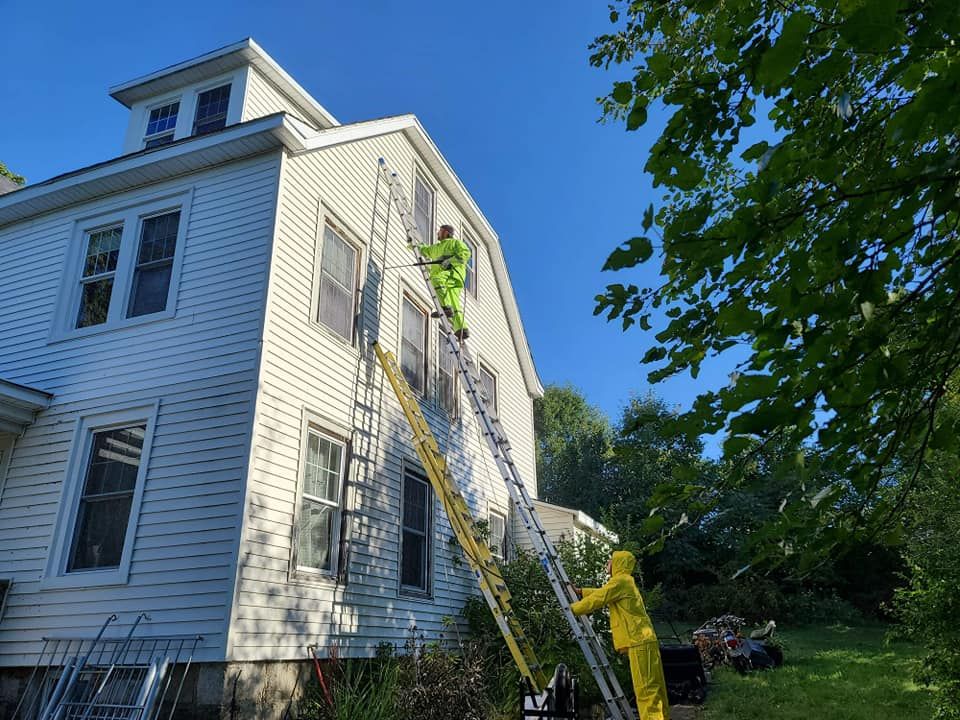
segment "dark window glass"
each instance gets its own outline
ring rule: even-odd
[[[140,464],[146,426],[139,425],[94,433],[83,489],[77,516],[73,545],[67,570],[71,571],[115,567],[120,565],[133,496]]]
[[[203,92],[198,95],[194,127],[194,135],[200,135],[218,130],[225,127],[231,87],[229,84]]]
[[[497,384],[495,375],[484,367],[480,366],[480,378],[482,386],[490,410],[496,413],[498,409],[497,388]]]
[[[357,264],[355,249],[350,245],[327,224],[324,229],[321,265],[318,311],[318,320],[348,340],[352,340],[355,309],[355,288]]]
[[[424,592],[429,591],[429,540],[432,535],[431,519],[432,490],[427,481],[420,474],[406,468],[403,477],[403,503],[401,557],[401,587]]]
[[[162,311],[166,308],[180,218],[180,210],[144,219],[141,226],[141,234],[133,283],[128,317],[134,317]]]
[[[456,414],[456,360],[446,339],[440,334],[438,353],[438,395],[441,408],[452,416]]]
[[[470,249],[470,257],[467,264],[467,269],[464,286],[475,298],[478,294],[477,277],[477,256],[478,252],[476,243],[469,237],[465,235],[464,240]]]
[[[76,327],[81,328],[106,323],[109,308],[122,235],[122,225],[88,233],[81,282],[81,295]]]

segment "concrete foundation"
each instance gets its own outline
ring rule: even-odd
[[[308,661],[284,661],[280,662],[209,663],[193,664],[186,678],[173,720],[293,720],[310,717],[303,709],[304,694],[308,687],[316,684],[312,663]],[[30,677],[33,668],[0,668],[0,720],[10,720]],[[171,701],[176,689],[175,685],[168,691],[166,701]],[[167,720],[169,710],[166,703],[160,718]]]

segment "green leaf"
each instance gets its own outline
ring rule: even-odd
[[[652,203],[644,211],[642,222],[642,227],[644,232],[648,232],[653,225],[654,221],[654,207]]]
[[[633,88],[631,83],[627,82],[616,82],[612,94],[613,100],[622,105],[627,105],[633,97]]]
[[[622,246],[614,250],[610,255],[602,268],[603,271],[624,269],[644,262],[652,256],[653,248],[651,241],[645,237],[633,237]]]
[[[803,57],[806,47],[807,36],[812,26],[812,20],[805,12],[794,12],[784,23],[780,35],[774,45],[763,54],[757,72],[757,81],[768,90],[777,90],[792,73]]]
[[[883,52],[900,42],[903,35],[902,24],[898,17],[899,0],[871,0],[854,11],[840,24],[839,33],[855,50],[869,52]]]
[[[647,102],[640,97],[634,104],[627,118],[626,126],[628,131],[634,131],[646,123],[647,117]]]

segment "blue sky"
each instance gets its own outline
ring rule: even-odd
[[[657,269],[649,265],[630,274],[599,272],[606,257],[619,242],[639,232],[643,208],[658,198],[642,165],[665,117],[654,112],[647,127],[628,134],[621,124],[601,125],[595,98],[629,73],[626,69],[600,70],[588,66],[588,42],[610,27],[606,3],[565,0],[549,3],[331,2],[77,3],[59,2],[55,10],[45,3],[0,1],[9,64],[0,76],[0,160],[32,182],[119,155],[127,110],[107,96],[107,87],[251,36],[343,123],[408,112],[417,114],[500,235],[530,344],[544,384],[572,382],[614,419],[632,393],[654,392],[673,404],[685,406],[703,389],[727,383],[728,363],[714,363],[696,379],[676,378],[651,388],[639,359],[655,339],[637,327],[623,334],[618,325],[592,316],[593,298],[609,282],[654,283]]]

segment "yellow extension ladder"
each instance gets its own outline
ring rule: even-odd
[[[424,243],[415,222],[411,208],[396,174],[381,157],[379,166],[404,227],[409,245],[415,254],[442,330],[447,352],[451,354],[464,390],[471,402],[481,430],[508,491],[517,516],[527,532],[570,627],[604,699],[610,720],[634,720],[633,707],[623,691],[588,617],[573,615],[570,606],[578,598],[555,547],[546,532],[513,459],[511,446],[503,427],[484,391],[477,366],[466,344],[457,340],[449,320],[443,312],[440,300],[430,280],[428,266],[423,264],[419,249]],[[392,354],[385,352],[375,343],[377,355],[395,391],[413,430],[415,447],[437,493],[442,499],[453,529],[478,577],[482,591],[521,672],[537,693],[545,688],[543,672],[509,605],[510,595],[485,543],[479,538],[468,506],[451,475],[434,437],[421,412],[415,396],[407,384]]]

